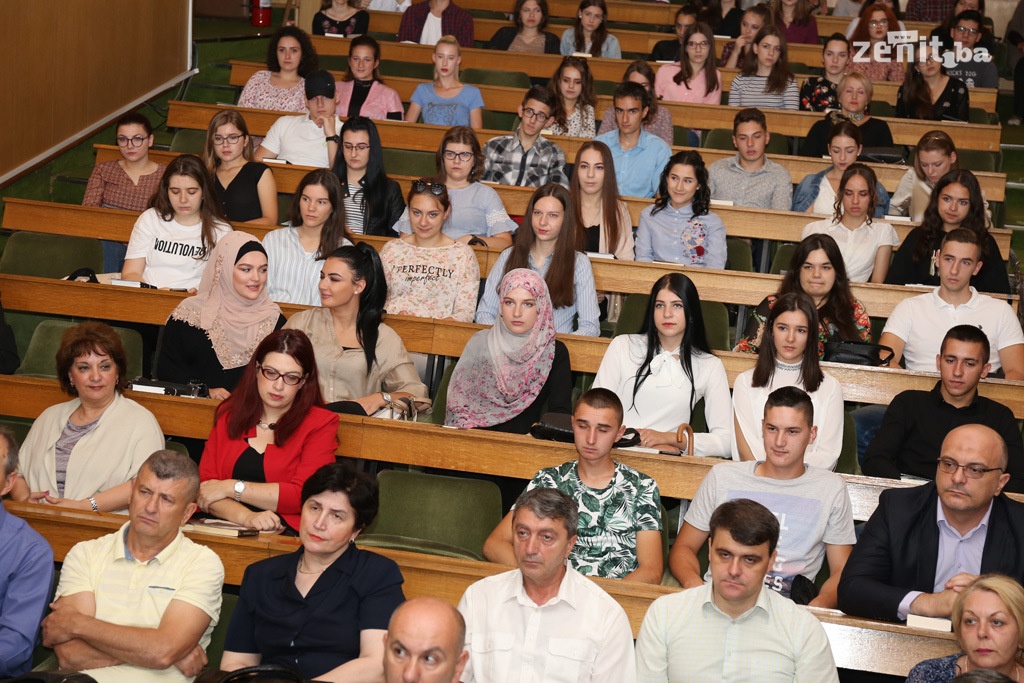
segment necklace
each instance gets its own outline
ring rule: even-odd
[[[795,372],[800,371],[802,365],[802,361],[794,364],[786,363],[777,359],[775,361],[775,369],[781,371],[788,371]]]
[[[326,570],[327,566],[324,567],[318,570],[312,570],[312,571],[302,568],[306,564],[305,560],[305,556],[302,557],[297,567],[297,571],[300,573],[310,575],[314,575],[323,573]]]
[[[862,121],[866,118],[866,114],[862,112],[863,113],[845,113],[845,116],[855,123],[858,123]]]
[[[271,431],[275,429],[277,422],[267,423],[260,419],[257,424],[257,426]]]

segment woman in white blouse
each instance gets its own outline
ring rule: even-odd
[[[722,361],[712,354],[706,339],[699,296],[692,280],[680,273],[669,273],[658,279],[652,288],[644,323],[640,334],[621,335],[612,340],[599,368],[593,386],[607,388],[618,395],[625,409],[624,423],[640,431],[641,446],[673,452],[684,451],[691,455],[731,457],[732,415],[727,376]],[[693,445],[676,439],[679,424],[690,422],[694,406],[702,397],[705,401],[705,416],[710,433],[695,434]]]
[[[735,381],[733,394],[734,424],[732,453],[735,460],[764,460],[766,456],[762,436],[762,422],[765,403],[772,390],[787,386],[796,386],[807,392],[813,403],[813,426],[817,431],[816,437],[808,446],[805,453],[805,464],[833,470],[841,452],[844,422],[842,389],[840,383],[820,369],[816,342],[817,311],[811,299],[803,293],[789,293],[779,297],[772,308],[764,328],[755,367],[740,374]]]

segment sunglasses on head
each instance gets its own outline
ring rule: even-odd
[[[441,183],[436,183],[423,180],[416,180],[412,182],[412,190],[418,193],[426,191],[429,191],[431,195],[439,196],[446,192],[446,186]]]

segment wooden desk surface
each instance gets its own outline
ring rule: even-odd
[[[756,305],[766,296],[777,290],[782,276],[778,275],[685,267],[664,263],[645,263],[593,257],[591,263],[597,288],[601,291],[628,293],[648,293],[655,280],[668,271],[685,272],[698,288],[705,300],[752,306]],[[77,235],[122,241],[126,240],[137,217],[132,212],[17,199],[7,200],[2,227],[6,229]],[[925,287],[899,286],[852,282],[851,291],[873,317],[887,317],[898,303],[904,299],[928,291]],[[501,251],[477,248],[478,259],[488,255],[481,263],[481,276],[486,277]],[[269,229],[265,226],[235,224],[235,228],[249,233],[261,239]],[[387,238],[363,237],[364,241],[379,245]],[[1014,307],[1019,302],[1015,296],[1008,299]]]
[[[838,667],[904,676],[917,663],[923,659],[943,656],[957,651],[952,635],[914,629],[905,626],[847,616],[836,610],[807,608],[823,623]],[[455,606],[469,585],[483,578],[507,570],[501,565],[378,548],[372,550],[398,563],[404,578],[403,589],[407,598],[430,595],[443,598]],[[52,545],[56,561],[61,561],[76,543],[113,533],[124,523],[124,516],[61,510],[38,505],[7,502],[8,511],[24,519]],[[235,539],[190,532],[188,536],[196,542],[210,547],[220,557],[225,569],[225,584],[240,585],[245,568],[255,562],[273,556],[293,552],[297,547],[297,540],[263,534],[254,539]],[[635,636],[651,602],[659,597],[676,592],[673,588],[630,583],[612,579],[592,579],[621,605],[629,618]]]

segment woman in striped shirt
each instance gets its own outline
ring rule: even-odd
[[[780,29],[774,25],[769,24],[761,28],[756,37],[740,74],[734,78],[730,87],[728,102],[730,106],[797,110],[799,106],[799,94],[796,80],[788,67],[787,47],[786,40]]]

